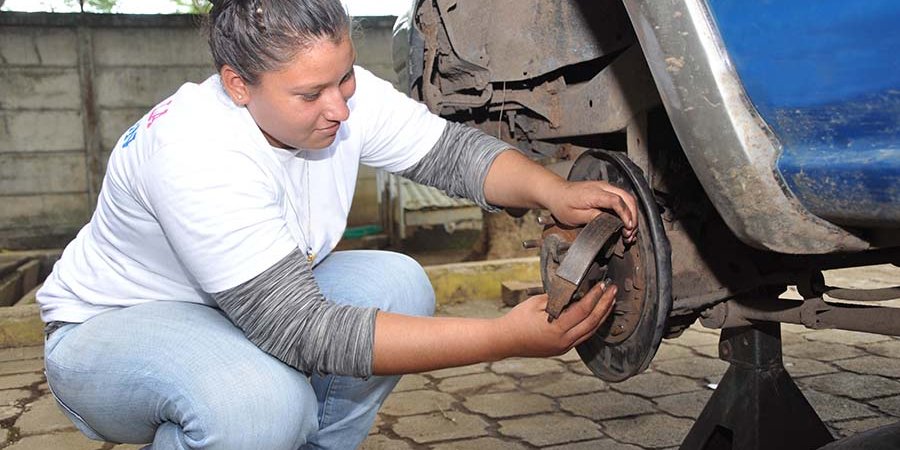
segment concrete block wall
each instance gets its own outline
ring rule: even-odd
[[[0,31],[0,151],[0,247],[17,248],[14,242],[32,243],[35,236],[47,236],[53,239],[69,234],[89,218],[90,208],[83,128],[82,98],[80,88],[78,33],[75,27],[24,27],[2,25]]]
[[[14,249],[64,246],[90,218],[110,151],[122,133],[152,107],[187,81],[200,82],[214,72],[197,16],[151,16],[29,13],[4,13],[0,15],[0,248]],[[387,80],[395,81],[391,63],[390,38],[393,18],[361,18],[354,33],[359,63]],[[379,222],[374,170],[362,168],[350,225]]]
[[[357,53],[357,64],[367,69],[381,78],[392,82],[397,87],[397,77],[393,68],[391,43],[392,29],[395,17],[369,17],[357,19],[353,35]],[[356,190],[353,201],[353,205],[348,220],[350,226],[356,226],[377,223],[381,221],[379,214],[379,202],[376,178],[376,170],[366,166],[360,166]]]

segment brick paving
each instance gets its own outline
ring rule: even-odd
[[[406,376],[387,400],[362,450],[425,449],[443,450],[594,449],[675,449],[693,424],[727,365],[714,355],[718,332],[695,325],[678,339],[665,341],[648,371],[621,384],[606,383],[592,376],[574,352],[558,357],[542,359],[516,359]],[[785,366],[835,436],[843,437],[900,420],[900,338],[833,330],[810,330],[800,326],[783,325]],[[82,437],[54,405],[41,371],[42,350],[39,346],[0,350],[0,423],[6,435],[0,437],[0,448],[23,450],[51,449],[118,450],[138,449],[142,446],[95,442]],[[492,317],[505,312],[499,301],[475,301],[442,309],[441,314]],[[887,272],[896,285],[898,271]]]

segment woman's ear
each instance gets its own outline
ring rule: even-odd
[[[226,64],[221,67],[220,76],[223,87],[236,105],[244,106],[249,102],[250,96],[249,90],[243,78],[230,66]]]

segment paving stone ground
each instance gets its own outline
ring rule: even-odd
[[[605,383],[592,376],[574,352],[559,357],[542,359],[516,359],[406,376],[387,400],[362,450],[427,449],[443,450],[596,449],[676,449],[707,401],[727,366],[715,354],[718,332],[694,325],[682,337],[665,341],[648,371],[621,384]],[[785,366],[835,437],[844,437],[900,420],[900,338],[832,330],[810,330],[801,326],[783,325]],[[5,434],[0,437],[0,449],[134,450],[142,446],[90,441],[79,434],[54,403],[42,373],[41,346],[0,350],[0,423]],[[827,281],[838,279],[854,287],[873,287],[900,282],[900,269],[887,268],[880,270],[839,271]],[[507,310],[497,301],[472,301],[440,311],[442,315],[497,316]]]

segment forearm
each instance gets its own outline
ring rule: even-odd
[[[308,373],[330,373],[363,377],[371,374],[372,343],[375,308],[361,308],[329,302],[324,299],[313,276],[310,264],[300,250],[296,250],[275,265],[249,281],[227,291],[211,294],[220,307],[255,345],[292,367]]]
[[[373,373],[377,375],[386,375],[421,372],[438,369],[499,360],[513,355],[514,346],[509,342],[508,334],[502,332],[496,319],[442,318],[405,316],[378,311],[376,318],[373,363]]]
[[[485,197],[489,203],[506,207],[529,208],[547,208],[553,199],[554,192],[558,192],[565,183],[563,178],[529,159],[514,149],[510,149],[500,154],[494,161],[487,174],[484,184]]]
[[[501,317],[492,319],[434,318],[412,317],[380,312],[376,314],[373,365],[373,373],[383,375],[419,372],[483,362],[495,361],[509,357],[540,357],[562,354],[591,337],[612,310],[616,289],[600,284],[594,286],[583,297],[566,308],[557,320],[549,322],[546,315],[547,295],[541,295],[529,298]]]
[[[495,158],[509,148],[508,144],[481,131],[464,125],[448,122],[442,135],[425,157],[413,166],[399,173],[400,175],[422,184],[438,188],[451,196],[470,199],[483,208],[489,210],[497,210],[485,199],[484,190],[485,178]]]

